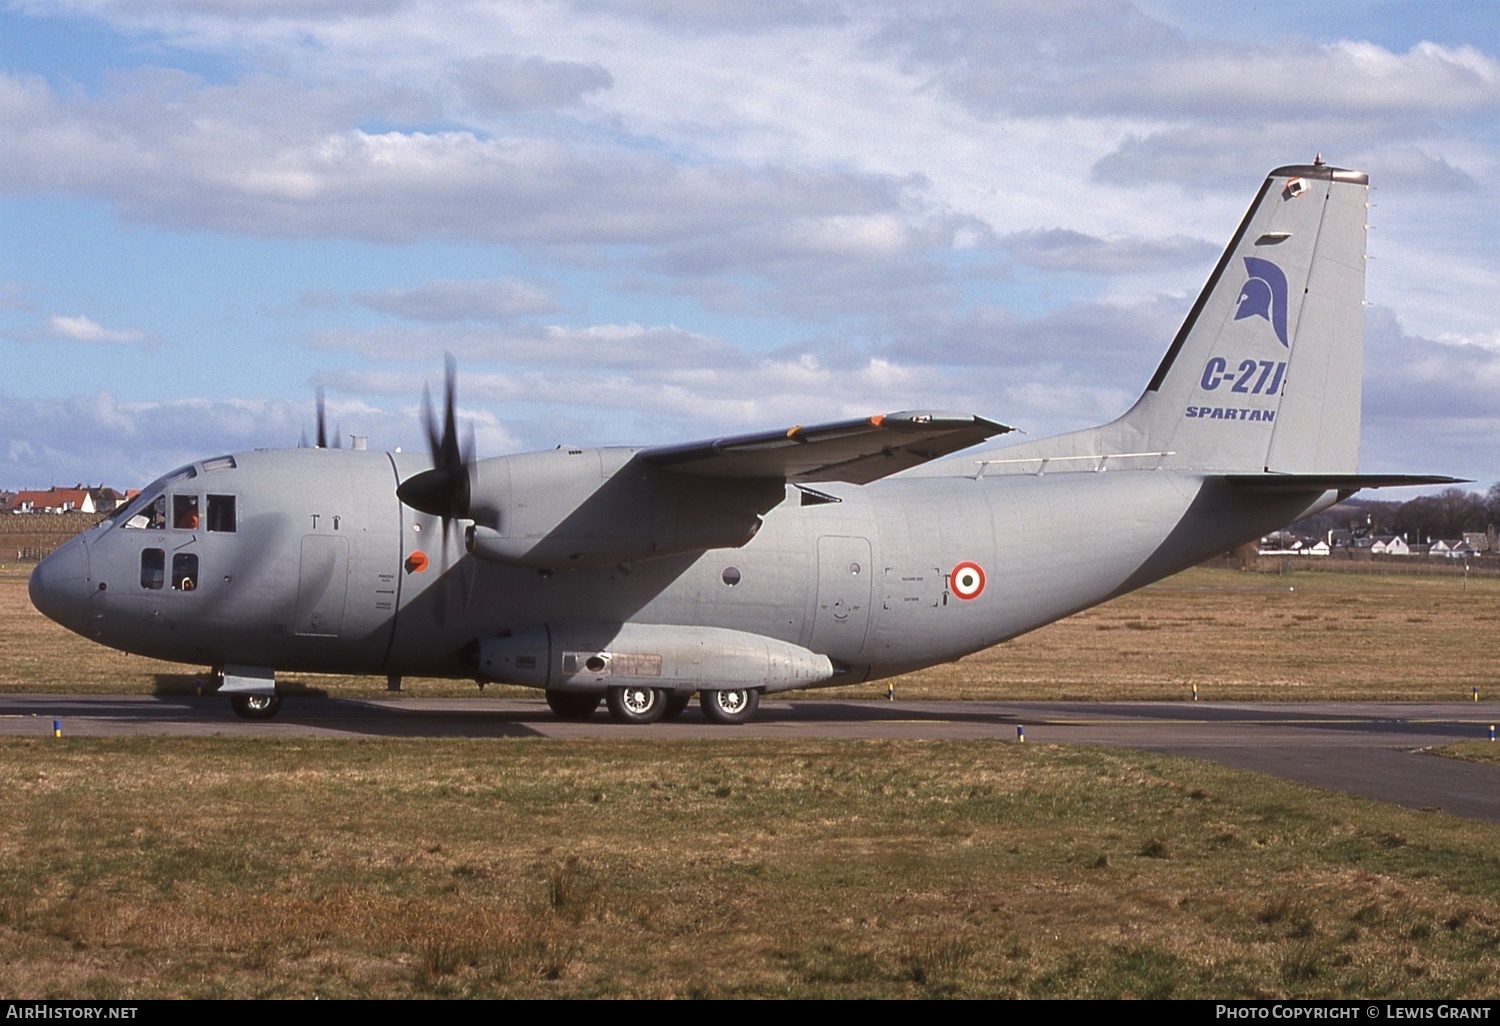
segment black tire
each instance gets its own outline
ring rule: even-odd
[[[682,714],[691,702],[693,695],[691,691],[676,690],[669,692],[662,719],[667,720],[674,720]]]
[[[758,707],[760,693],[758,689],[745,688],[741,689],[705,690],[700,692],[700,703],[705,715],[711,722],[724,725],[737,725],[749,722],[753,717]]]
[[[629,724],[649,724],[661,719],[668,703],[668,691],[661,689],[633,685],[609,688],[606,697],[606,703],[611,716],[618,722]]]
[[[547,690],[545,694],[547,703],[552,712],[561,719],[568,721],[580,721],[588,719],[598,707],[603,696],[595,693],[571,692],[556,690]]]
[[[238,716],[250,720],[270,720],[278,714],[281,706],[280,696],[259,694],[232,694],[230,698],[231,707]]]

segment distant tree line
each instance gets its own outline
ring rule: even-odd
[[[1356,533],[1377,536],[1399,535],[1414,543],[1459,538],[1465,532],[1484,532],[1493,525],[1500,526],[1500,483],[1496,483],[1485,493],[1450,487],[1435,495],[1420,496],[1406,502],[1396,502],[1373,499],[1352,499],[1296,523],[1290,528],[1295,532],[1322,537],[1331,529],[1354,529]]]

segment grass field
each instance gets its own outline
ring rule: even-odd
[[[468,996],[1147,997],[1492,997],[1500,985],[1500,825],[1406,810],[1207,764],[1145,753],[988,742],[571,742],[540,740],[280,740],[227,737],[206,739],[0,739],[0,993],[16,997]],[[1204,699],[1467,698],[1473,685],[1494,698],[1500,583],[1484,580],[1303,574],[1280,577],[1201,568],[970,659],[897,680],[900,697],[1184,699],[1195,681]],[[0,565],[0,688],[146,692],[189,687],[195,670],[106,651],[49,624],[25,602],[25,566]],[[338,693],[382,692],[384,681],[306,676],[303,686]],[[413,693],[473,693],[464,683],[410,682]],[[1496,761],[1491,745],[1455,745],[1459,757]],[[884,695],[884,683],[843,693]]]
[[[1281,575],[1198,568],[961,661],[898,678],[893,684],[901,698],[1187,700],[1195,683],[1204,700],[1461,700],[1478,687],[1482,698],[1500,697],[1500,580],[1449,577],[1301,572]],[[190,688],[203,669],[164,663],[107,650],[53,624],[31,608],[24,587],[29,564],[0,564],[0,690],[149,692]],[[303,675],[284,682],[344,695],[384,693],[384,680]],[[472,682],[410,681],[406,685],[414,695],[475,694]],[[834,692],[846,696],[884,696],[887,684],[881,682]],[[489,694],[526,694],[491,688]]]
[[[987,742],[821,742],[290,741],[225,738],[10,740],[0,744],[0,784],[8,798],[0,845],[0,992],[16,997],[805,996],[1489,997],[1500,987],[1500,827],[1347,798],[1195,762],[1145,754]]]

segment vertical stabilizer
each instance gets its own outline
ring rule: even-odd
[[[1367,175],[1318,163],[1277,168],[1265,181],[1140,399],[1126,414],[1111,423],[1005,449],[1003,463],[1025,470],[1157,467],[1226,474],[1354,474],[1357,470],[1362,388],[1363,312]]]
[[[1363,311],[1367,175],[1317,164],[1278,168],[1269,175],[1138,404],[1113,426],[1137,443],[1170,454],[1162,465],[1214,472],[1353,473],[1357,468],[1362,377]]]

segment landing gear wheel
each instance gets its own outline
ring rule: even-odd
[[[674,720],[680,716],[691,702],[694,693],[690,691],[675,690],[669,693],[662,718],[666,720]]]
[[[547,703],[552,712],[561,719],[569,721],[580,721],[589,718],[601,702],[602,696],[598,694],[547,690],[545,694]]]
[[[611,687],[606,694],[606,703],[610,714],[617,722],[631,724],[648,724],[660,720],[665,712],[669,697],[666,690],[640,686]]]
[[[752,719],[758,706],[760,692],[756,689],[726,689],[700,691],[700,703],[706,717],[712,722],[725,725],[735,725],[747,723]]]
[[[251,720],[268,720],[274,718],[280,710],[281,700],[279,696],[259,694],[235,694],[230,696],[231,707],[238,716]]]

